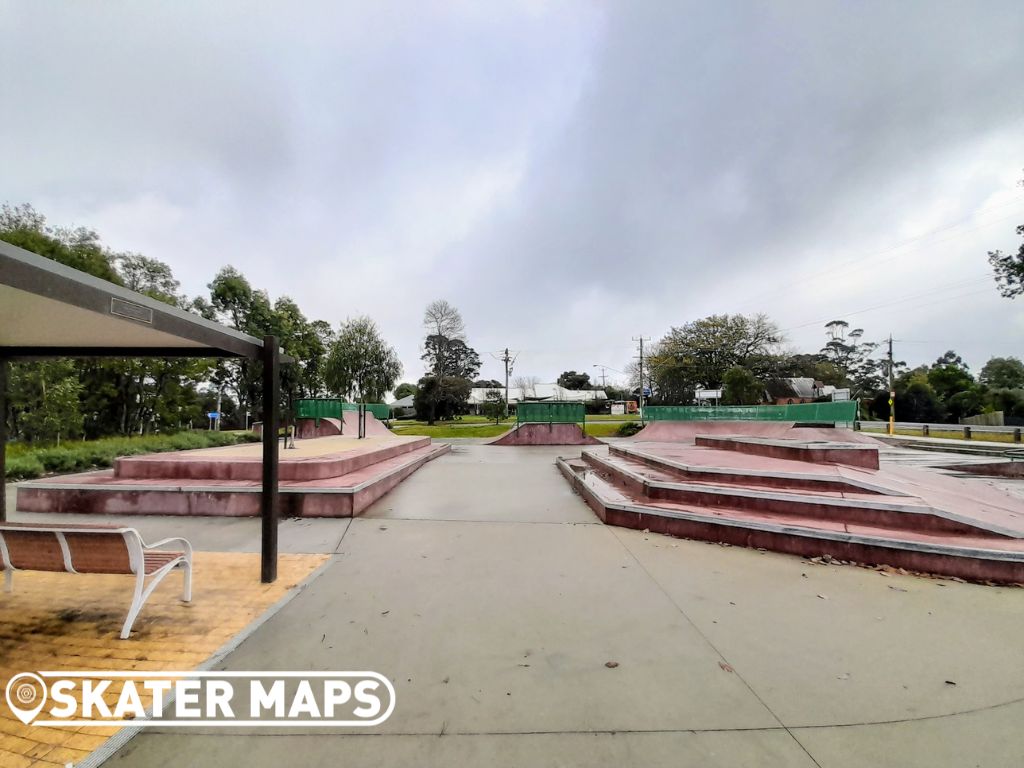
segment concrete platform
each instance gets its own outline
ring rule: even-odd
[[[705,440],[695,434],[693,443],[620,443],[605,449],[586,449],[579,459],[558,459],[558,467],[605,523],[679,536],[808,556],[828,555],[837,559],[887,565],[981,581],[1024,583],[1024,502],[995,488],[924,470],[902,467],[879,469],[815,461],[828,455],[805,450],[803,441],[780,446],[781,438],[768,441],[773,450],[794,458],[780,458],[741,450],[749,444],[761,449],[761,440],[742,441],[732,437]]]
[[[832,463],[875,469],[879,469],[879,454],[878,447],[874,445],[821,440],[773,439],[740,435],[697,435],[694,440],[695,445],[723,450],[732,450],[755,455],[823,464]]]
[[[114,469],[24,482],[18,486],[17,509],[28,512],[68,512],[92,514],[259,516],[261,493],[261,446],[254,444],[118,459]],[[387,436],[359,439],[347,435],[296,441],[296,449],[282,449],[279,467],[281,514],[286,517],[346,517],[357,515],[424,464],[450,450],[448,444],[433,444],[430,438]]]
[[[388,723],[370,732],[301,729],[144,731],[107,761],[109,768],[150,768],[158,765],[277,767],[284,763],[396,766],[599,767],[696,765],[711,768],[950,768],[1024,765],[1024,675],[1019,642],[1024,633],[1024,589],[985,586],[813,563],[796,557],[603,526],[559,474],[553,462],[564,448],[499,448],[466,442],[429,464],[354,520],[287,520],[281,527],[282,547],[320,546],[333,555],[323,574],[218,665],[226,669],[373,669],[387,675],[398,687],[398,706]],[[198,546],[258,549],[258,520],[167,517],[140,521],[144,533],[189,535]]]

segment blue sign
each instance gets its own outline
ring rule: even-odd
[[[647,387],[643,387],[643,395],[646,397],[650,397],[652,393],[652,392],[651,388]]]
[[[207,415],[208,418],[214,420],[219,420],[220,416],[220,412],[208,412]]]

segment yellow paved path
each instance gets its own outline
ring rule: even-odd
[[[12,715],[1,695],[9,679],[18,673],[42,670],[159,670],[196,668],[328,559],[326,555],[280,555],[278,582],[267,586],[259,582],[259,556],[255,554],[196,552],[192,604],[180,603],[181,575],[171,573],[153,593],[137,619],[130,640],[117,638],[131,600],[134,577],[37,573],[15,573],[13,594],[0,594],[0,767],[60,766],[81,761],[118,729],[90,727],[53,728],[24,725]],[[112,688],[104,698],[113,705],[120,690]]]

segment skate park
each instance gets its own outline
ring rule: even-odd
[[[559,462],[574,463],[585,452],[637,458],[654,453],[700,474],[689,440],[666,444],[661,426],[657,442],[616,440],[604,446],[499,446],[480,440],[451,440],[451,450],[431,461],[355,517],[283,519],[280,529],[281,552],[327,558],[320,570],[300,580],[291,600],[268,611],[221,659],[229,668],[320,667],[334,663],[340,647],[351,662],[383,671],[396,679],[399,707],[387,725],[368,733],[198,734],[150,731],[96,749],[109,766],[155,765],[172,759],[208,767],[244,759],[249,766],[274,765],[300,749],[309,762],[326,762],[338,753],[365,764],[476,762],[509,765],[573,762],[675,764],[681,760],[711,765],[854,766],[866,759],[915,766],[980,754],[998,765],[1015,754],[1002,736],[1022,715],[1018,588],[914,574],[910,569],[846,564],[835,558],[795,554],[659,533],[655,525],[607,525],[559,470]],[[187,533],[199,551],[258,552],[258,521],[248,518],[110,515],[109,521],[132,521],[158,536]],[[885,496],[863,468],[800,462],[801,470],[783,477],[761,466],[762,487],[839,495],[835,484],[849,482],[858,498]],[[81,515],[16,512],[13,519],[67,520]],[[902,453],[882,446],[880,466],[900,468]],[[171,600],[153,606],[149,620],[178,611]],[[692,434],[716,430],[713,422],[686,426]],[[770,424],[776,442],[787,425]],[[856,437],[843,429],[843,444]]]

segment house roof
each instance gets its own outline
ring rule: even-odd
[[[509,387],[508,400],[511,405],[525,400],[536,401],[546,401],[588,402],[607,399],[606,393],[602,390],[570,390],[562,387],[555,383],[538,383],[524,392],[524,388],[516,387]],[[480,404],[487,401],[487,394],[495,388],[472,388],[469,400],[470,404]],[[504,394],[504,387],[497,390]]]

